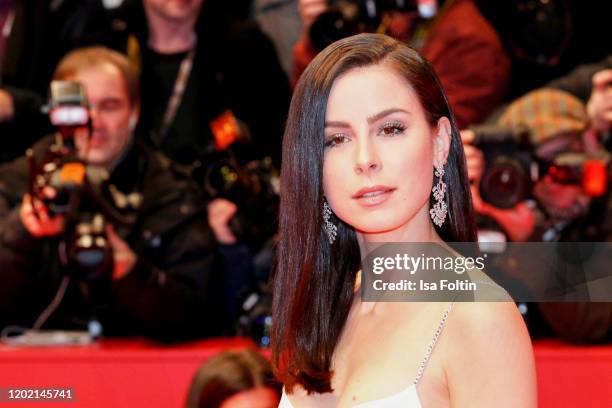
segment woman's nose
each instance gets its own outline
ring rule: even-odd
[[[374,147],[370,141],[365,140],[357,143],[357,148],[355,166],[355,170],[356,174],[367,174],[378,171],[381,167],[381,163],[379,159],[378,155]]]

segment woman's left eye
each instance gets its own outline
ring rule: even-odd
[[[388,123],[381,126],[379,130],[379,134],[383,136],[392,136],[396,135],[401,134],[405,131],[406,127],[403,123],[397,123],[393,122],[395,123]]]

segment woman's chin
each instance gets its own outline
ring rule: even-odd
[[[397,230],[401,228],[401,224],[397,223],[392,223],[387,221],[385,222],[376,223],[370,222],[358,225],[355,225],[355,231],[362,234],[371,235],[382,235],[390,233]]]

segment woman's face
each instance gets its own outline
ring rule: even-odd
[[[428,202],[431,192],[434,164],[445,162],[450,140],[450,124],[447,118],[442,118],[434,129],[428,122],[418,97],[410,85],[392,69],[382,64],[349,70],[335,81],[330,92],[326,114],[323,178],[324,193],[331,208],[337,216],[363,234],[378,234],[402,231],[401,237],[408,238],[404,233],[412,234],[414,239],[423,238],[431,227]]]

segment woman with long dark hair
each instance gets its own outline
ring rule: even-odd
[[[443,246],[445,241],[474,241],[476,237],[463,151],[457,127],[445,95],[431,66],[411,48],[382,34],[362,34],[333,43],[315,58],[301,77],[295,89],[284,138],[281,183],[280,238],[274,288],[272,343],[274,363],[285,390],[280,407],[418,407],[422,406],[485,407],[535,407],[535,372],[530,339],[514,303],[363,302],[359,291],[360,263],[370,243],[391,242],[432,242]]]

